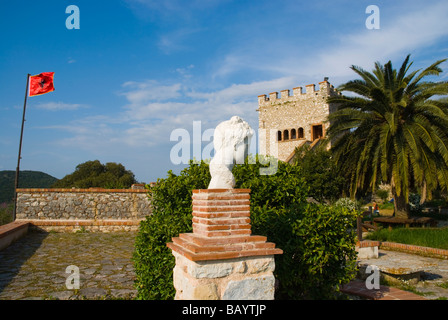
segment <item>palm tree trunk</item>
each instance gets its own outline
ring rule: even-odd
[[[404,218],[408,219],[410,216],[409,204],[407,202],[405,197],[402,193],[399,197],[395,192],[393,193],[394,197],[394,203],[395,217],[400,218]]]
[[[394,200],[394,216],[398,218],[403,218],[408,219],[410,216],[410,208],[407,200],[403,192],[403,190],[399,196],[398,197],[397,192],[395,186],[395,182],[393,178],[391,180],[391,190]]]

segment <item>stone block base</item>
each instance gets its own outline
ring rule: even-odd
[[[378,258],[379,254],[378,250],[379,246],[379,241],[374,241],[364,240],[362,241],[357,243],[355,248],[358,254],[358,259],[367,259]]]
[[[176,265],[173,271],[174,285],[176,289],[175,300],[274,300],[275,280],[273,273],[275,267],[274,256],[264,256],[244,257],[222,260],[196,261],[192,261],[180,254],[173,251],[176,261]]]

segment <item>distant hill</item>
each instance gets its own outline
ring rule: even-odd
[[[19,178],[19,188],[48,188],[52,186],[58,179],[54,177],[43,172],[37,171],[33,171],[26,170],[20,171]],[[12,201],[14,196],[15,171],[11,170],[0,171],[0,203]]]

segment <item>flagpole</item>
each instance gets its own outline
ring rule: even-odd
[[[25,118],[26,105],[27,101],[28,93],[29,80],[30,74],[27,74],[27,79],[25,95],[24,102],[22,119],[21,130],[19,146],[18,159],[17,163],[15,179],[14,196],[14,204],[13,217],[13,221],[17,220],[16,219],[17,203],[17,191],[19,183],[19,173],[20,167],[21,153],[23,134]]]

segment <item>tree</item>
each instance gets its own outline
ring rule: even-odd
[[[409,217],[409,194],[412,187],[419,189],[423,196],[431,197],[431,190],[435,190],[437,185],[446,190],[448,179],[448,101],[445,97],[448,93],[448,85],[447,81],[433,82],[428,80],[428,76],[438,76],[442,71],[439,65],[447,59],[439,60],[423,70],[419,69],[408,73],[411,66],[408,55],[398,71],[392,67],[391,60],[384,65],[377,62],[372,72],[368,72],[355,65],[350,68],[362,78],[343,83],[338,90],[354,93],[350,96],[343,95],[329,98],[327,102],[339,104],[338,110],[328,116],[330,123],[329,136],[332,141],[332,152],[341,170],[350,173],[350,188],[351,198],[355,197],[357,191],[369,188],[374,192],[377,185],[381,182],[390,184],[395,206],[395,216],[400,217]]]
[[[302,174],[309,188],[308,195],[321,202],[326,200],[332,202],[341,197],[344,191],[345,179],[343,175],[339,171],[334,160],[331,155],[331,152],[327,148],[327,143],[323,143],[311,149],[309,145],[305,144],[295,150],[296,157],[294,163],[296,165],[302,167]]]
[[[59,188],[69,188],[73,187],[82,188],[98,187],[107,188],[128,188],[133,184],[137,182],[133,173],[127,169],[121,164],[110,162],[105,165],[101,164],[99,160],[85,162],[78,165],[73,173],[67,175],[63,178],[55,183],[52,187]]]

